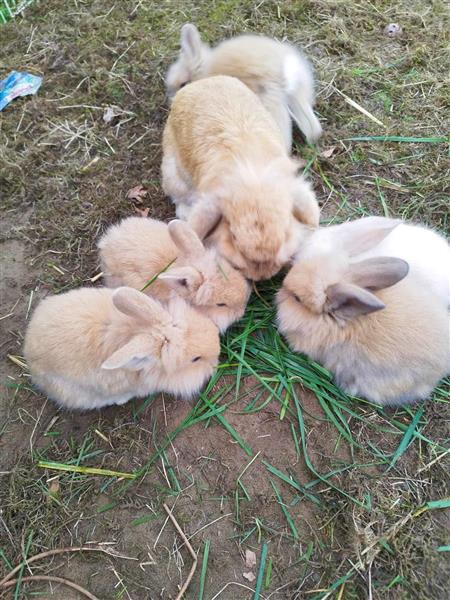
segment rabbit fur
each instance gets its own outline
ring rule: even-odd
[[[103,274],[107,287],[129,286],[141,290],[151,278],[160,273],[154,282],[145,289],[145,293],[161,301],[167,301],[174,291],[215,323],[222,332],[243,315],[250,293],[250,286],[242,274],[231,266],[214,248],[206,248],[195,233],[186,222],[175,220],[167,224],[154,219],[137,217],[129,217],[110,227],[98,243]],[[167,265],[171,265],[163,272]]]
[[[215,75],[227,75],[236,77],[242,81],[258,96],[281,130],[286,148],[289,152],[292,144],[292,121],[293,119],[308,141],[313,142],[319,138],[323,130],[313,110],[315,99],[313,74],[309,62],[295,47],[287,43],[282,43],[264,36],[252,35],[244,35],[223,41],[213,49],[203,42],[196,27],[191,24],[186,24],[181,28],[180,39],[181,47],[179,57],[169,69],[166,76],[166,88],[170,97],[189,82]]]
[[[211,321],[193,309],[179,297],[173,298],[165,305],[132,288],[122,287],[115,290],[104,288],[82,288],[46,298],[35,309],[25,335],[24,354],[34,383],[50,398],[66,408],[85,410],[100,408],[112,404],[123,404],[132,398],[162,391],[186,397],[194,395],[212,374],[217,365],[220,351],[218,329]]]
[[[450,254],[447,242],[432,230],[380,217],[372,217],[310,232],[283,284],[277,295],[277,317],[279,328],[293,349],[308,355],[332,372],[338,385],[351,395],[360,396],[379,404],[396,405],[427,398],[441,378],[450,372],[450,322],[449,318],[450,268]]]
[[[318,225],[320,212],[314,193],[306,180],[297,174],[298,166],[286,153],[279,130],[256,96],[236,78],[219,76],[199,80],[181,89],[175,96],[164,131],[162,168],[163,188],[176,204],[178,217],[186,218],[196,232],[202,237],[212,230],[222,218],[224,223],[214,241],[221,255],[226,257],[232,265],[242,270],[246,277],[256,280],[272,277],[288,261],[297,248],[300,222],[314,227]]]

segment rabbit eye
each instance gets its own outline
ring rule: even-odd
[[[228,305],[225,303],[217,303],[216,306],[219,307],[225,307]]]
[[[187,287],[187,279],[183,278],[184,279],[179,279],[178,282],[181,286],[186,287]]]
[[[193,360],[192,358],[192,362],[198,362],[202,357],[200,356],[195,357]]]
[[[235,270],[239,272],[242,272],[243,268],[238,266],[232,262],[230,260],[229,262],[230,266]]]
[[[298,295],[294,294],[293,295],[294,299],[299,303],[301,304],[302,303],[301,300]]]
[[[189,82],[187,81],[180,84],[180,89],[187,85]]]

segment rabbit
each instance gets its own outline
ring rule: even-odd
[[[223,223],[214,239],[219,253],[248,278],[255,280],[270,278],[286,264],[298,246],[299,222],[314,227],[318,226],[320,213],[317,201],[309,183],[303,177],[297,176],[298,164],[287,155],[279,130],[256,96],[239,79],[223,76],[203,79],[185,86],[175,96],[163,135],[162,183],[164,191],[176,203],[177,217],[186,219],[200,237],[209,234],[222,218]]]
[[[312,108],[315,101],[313,73],[309,62],[294,46],[262,36],[254,35],[244,35],[226,40],[213,49],[201,41],[200,34],[193,24],[186,24],[181,29],[180,38],[181,48],[179,58],[169,69],[166,76],[166,86],[169,97],[173,96],[180,88],[192,81],[215,75],[227,75],[236,77],[242,81],[257,95],[280,128],[287,151],[290,151],[292,143],[292,120],[294,120],[308,142],[315,142],[321,135],[323,129]]]
[[[106,288],[82,288],[46,298],[35,309],[25,335],[24,353],[33,381],[49,398],[68,409],[91,410],[114,404],[123,404],[134,397],[142,397],[152,393],[165,392],[190,398],[200,389],[216,368],[220,349],[218,329],[210,320],[193,309],[181,298],[175,296],[165,305],[132,288],[121,287],[114,290]]]
[[[350,395],[363,397],[379,405],[399,405],[427,398],[441,378],[450,372],[450,321],[448,296],[450,291],[450,252],[447,242],[433,231],[392,219],[373,217],[309,232],[277,295],[277,320],[279,329],[293,349],[306,354],[326,367],[334,375],[337,385]]]
[[[150,218],[130,217],[110,227],[98,243],[104,280],[108,287],[115,287],[124,285],[142,290],[150,279],[157,275],[156,280],[143,291],[162,301],[168,301],[173,290],[199,311],[212,320],[222,332],[243,315],[250,293],[250,285],[242,274],[235,269],[212,248],[207,249],[186,222],[174,220],[167,224]],[[163,271],[169,264],[169,268]]]

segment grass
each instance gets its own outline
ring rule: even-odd
[[[188,593],[192,598],[235,597],[243,598],[398,599],[445,597],[448,550],[449,380],[443,381],[430,402],[408,408],[387,410],[341,393],[323,367],[292,352],[273,326],[272,300],[281,278],[259,285],[242,320],[223,337],[221,366],[201,395],[190,405],[160,395],[88,415],[62,413],[32,390],[20,351],[27,316],[44,294],[99,283],[95,242],[107,226],[133,211],[127,191],[140,183],[149,190],[145,202],[154,218],[171,218],[172,210],[159,188],[160,138],[167,111],[162,78],[177,50],[179,28],[187,19],[195,22],[209,42],[250,29],[289,40],[304,48],[314,65],[318,81],[318,108],[325,134],[316,148],[296,140],[295,148],[321,200],[325,224],[375,213],[410,218],[449,232],[449,200],[444,193],[449,172],[446,117],[444,3],[437,0],[427,12],[419,1],[362,5],[338,0],[242,2],[226,0],[149,3],[127,0],[115,6],[100,0],[90,3],[50,0],[32,7],[1,30],[8,70],[25,70],[45,76],[37,96],[15,101],[2,114],[0,151],[3,269],[5,283],[1,346],[10,357],[2,368],[5,393],[0,401],[0,569],[5,571],[45,549],[81,545],[96,539],[132,561],[113,563],[106,556],[75,556],[56,573],[87,585],[98,597],[173,597],[186,576],[191,559],[166,520],[161,504],[167,500],[196,552],[204,552]],[[241,577],[247,569],[242,557],[248,547],[259,557],[252,583]],[[45,584],[18,584],[14,592],[19,599],[46,592]],[[404,35],[390,40],[381,34],[385,23],[400,21]],[[110,124],[103,121],[104,110],[113,105],[121,109]],[[55,565],[45,560],[35,573],[49,574]]]

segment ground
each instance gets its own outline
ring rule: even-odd
[[[181,24],[194,21],[209,43],[246,31],[257,31],[296,43],[310,57],[317,76],[317,110],[325,131],[316,147],[306,147],[298,134],[295,146],[321,202],[324,223],[370,214],[387,214],[425,222],[448,235],[450,210],[445,188],[449,174],[446,113],[448,60],[446,52],[447,11],[444,2],[324,0],[234,1],[124,0],[120,2],[50,0],[36,3],[19,18],[0,28],[2,47],[1,79],[13,68],[43,75],[43,86],[36,96],[14,101],[2,114],[0,124],[1,246],[0,577],[26,557],[64,547],[95,546],[111,553],[80,551],[49,556],[20,571],[20,575],[60,576],[77,583],[100,599],[174,599],[187,576],[193,560],[162,506],[167,504],[198,555],[198,565],[185,598],[194,599],[443,599],[447,597],[450,519],[444,498],[449,497],[449,380],[442,381],[433,399],[419,406],[386,411],[338,392],[324,370],[287,350],[274,328],[271,298],[277,282],[259,285],[244,320],[224,337],[221,369],[202,396],[192,404],[160,396],[97,412],[81,414],[60,411],[32,387],[20,351],[28,317],[42,296],[81,285],[101,285],[95,242],[108,225],[136,210],[126,193],[139,184],[149,190],[142,204],[154,216],[168,220],[174,212],[160,188],[161,130],[167,114],[163,82],[165,70],[176,55]],[[0,591],[0,597],[83,598],[61,583],[21,582]],[[57,470],[39,463],[49,461],[72,468],[89,466],[132,474],[134,479]],[[391,39],[382,31],[391,21],[401,24],[402,34]],[[119,114],[107,124],[102,117],[109,106],[119,107]],[[375,136],[398,136],[386,142]]]

